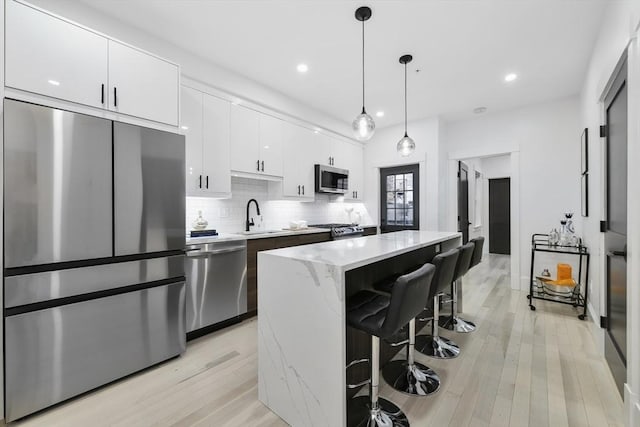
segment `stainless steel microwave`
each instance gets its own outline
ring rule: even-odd
[[[317,164],[315,166],[315,191],[318,193],[332,193],[343,194],[348,191],[348,170]]]

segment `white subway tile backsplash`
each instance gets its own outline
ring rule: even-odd
[[[262,217],[262,229],[280,229],[289,227],[289,222],[295,220],[306,220],[308,224],[325,223],[346,223],[357,222],[359,216],[361,224],[372,224],[372,220],[363,203],[343,203],[339,197],[322,194],[316,194],[315,202],[302,202],[278,200],[269,200],[268,193],[268,182],[254,179],[232,177],[232,199],[217,199],[193,197],[186,197],[186,229],[191,231],[193,222],[198,216],[198,211],[202,211],[202,216],[209,222],[209,227],[224,233],[230,233],[242,231],[245,226],[246,204],[252,198],[256,199],[260,206]],[[251,205],[251,214],[256,222],[255,206]]]

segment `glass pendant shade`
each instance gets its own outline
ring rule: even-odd
[[[405,157],[409,155],[414,152],[415,148],[415,141],[406,134],[405,134],[403,138],[397,143],[397,151],[401,156]]]
[[[366,141],[370,139],[374,135],[375,131],[375,124],[371,116],[369,116],[365,111],[355,118],[352,124],[352,128],[354,133],[354,137],[359,141]]]

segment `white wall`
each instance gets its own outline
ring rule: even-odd
[[[27,0],[32,4],[132,45],[173,61],[181,65],[181,71],[183,75],[229,94],[241,100],[245,100],[300,120],[351,138],[350,122],[337,120],[323,113],[263,85],[202,58],[147,33],[104,15],[81,2],[62,0]],[[121,8],[126,14],[126,1],[113,6]]]
[[[404,125],[394,126],[377,131],[373,138],[365,146],[364,153],[365,205],[374,223],[379,223],[380,184],[379,171],[380,167],[387,167],[418,163],[420,167],[420,228],[424,230],[439,230],[438,192],[439,179],[439,139],[440,123],[437,118],[431,118],[410,123],[408,130],[409,135],[413,138],[416,144],[416,151],[407,157],[401,157],[396,150],[397,141],[404,135]]]
[[[600,102],[619,61],[631,40],[635,38],[628,51],[629,119],[629,147],[628,188],[632,191],[640,180],[637,167],[640,156],[638,148],[640,141],[638,126],[640,90],[640,49],[636,38],[640,19],[640,1],[617,1],[610,2],[599,33],[588,68],[580,99],[580,126],[589,128],[590,139],[589,152],[590,187],[589,192],[590,216],[584,220],[585,239],[592,251],[591,271],[592,287],[590,309],[592,320],[598,325],[600,316],[606,315],[605,294],[606,290],[604,265],[606,256],[601,249],[604,243],[603,236],[599,231],[599,221],[605,218],[603,199],[604,174],[603,165],[604,160],[601,140],[598,136],[599,125],[603,124],[603,110]],[[640,291],[637,286],[628,286],[628,302],[627,385],[625,389],[626,426],[640,426],[640,410],[637,406],[640,400]],[[640,208],[637,198],[629,192],[628,217],[628,285],[640,283]],[[596,326],[593,330],[601,351],[604,347],[604,330]]]
[[[208,227],[223,233],[232,233],[244,230],[246,217],[246,203],[252,198],[258,201],[261,211],[263,229],[280,229],[289,227],[289,221],[296,220],[306,220],[309,224],[332,223],[349,223],[358,221],[362,225],[374,225],[363,203],[342,202],[343,197],[323,194],[317,194],[314,202],[281,201],[269,200],[268,187],[268,181],[236,177],[232,177],[232,199],[218,199],[194,197],[187,197],[186,204],[186,229],[191,231],[193,221],[198,217],[198,211],[202,211],[203,218],[209,222]],[[258,220],[255,213],[255,206],[251,206],[251,215],[258,226]],[[351,214],[345,209],[352,209]]]
[[[517,197],[514,203],[519,203],[520,217],[516,219],[520,225],[519,241],[520,257],[520,284],[522,288],[528,286],[530,262],[530,243],[532,233],[547,233],[551,228],[558,227],[564,212],[577,212],[575,220],[577,233],[581,234],[579,169],[580,163],[580,145],[579,106],[577,96],[551,102],[480,116],[470,120],[446,123],[441,149],[447,152],[450,159],[481,157],[503,153],[518,152],[518,156],[512,156],[510,160],[518,157],[519,183],[512,179],[512,185]],[[446,206],[452,206],[449,198],[457,196],[450,191],[443,196],[448,199]],[[449,209],[447,221],[454,221],[457,214]],[[449,173],[446,179],[453,179]]]

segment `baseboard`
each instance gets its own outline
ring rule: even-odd
[[[595,310],[594,306],[590,303],[587,304],[588,315],[591,322],[591,330],[594,341],[597,347],[600,354],[604,357],[604,335],[605,329],[600,327],[600,315]]]
[[[519,290],[529,292],[530,280],[529,276],[521,276],[520,281],[520,286]]]
[[[634,427],[640,425],[640,396],[632,392],[627,384],[625,382],[624,388],[625,394],[624,398],[625,414],[625,426],[630,427]]]

